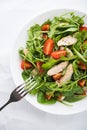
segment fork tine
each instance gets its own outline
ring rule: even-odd
[[[29,93],[37,84],[36,82],[32,87],[31,85],[31,87],[27,92]]]
[[[19,92],[20,95],[24,93],[25,91],[26,90],[21,90],[23,91]]]
[[[35,83],[34,79],[31,79],[29,78],[27,81],[27,82],[24,82],[25,83],[16,89],[17,92],[20,94],[22,94],[23,92],[28,91],[32,87],[33,88],[33,86]],[[29,80],[30,79],[30,81]],[[24,89],[25,88],[25,90]],[[25,84],[26,83],[26,84]]]
[[[25,84],[22,84],[16,88],[16,91],[19,92],[24,88]],[[27,81],[26,86],[29,84]]]
[[[25,90],[27,90],[31,88],[35,83],[35,82],[34,80],[31,84],[27,84],[25,87]]]
[[[34,81],[33,77],[29,77],[26,81],[17,87],[16,90],[21,97],[23,97],[28,93],[35,87],[37,83]]]
[[[25,84],[26,86],[30,84],[34,79],[31,78],[33,77],[29,77],[26,81],[17,87],[16,90],[18,93],[23,87],[24,89]]]
[[[26,92],[21,95],[22,98],[28,94],[28,92]]]
[[[34,79],[31,79],[30,81],[25,84],[23,84],[23,87],[27,86],[31,83],[32,83]]]
[[[20,88],[15,91],[19,92],[24,89],[23,88],[23,87]]]
[[[27,80],[26,79],[24,83],[26,83],[30,80],[32,79],[31,75]]]
[[[35,87],[37,83],[34,82],[33,85],[20,93],[23,98],[26,94],[27,94]]]
[[[29,80],[33,80],[31,76],[21,84],[15,89],[17,89],[24,85],[28,83]]]

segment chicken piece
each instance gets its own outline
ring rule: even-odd
[[[58,41],[57,45],[60,46],[64,46],[62,45],[66,46],[69,46],[75,44],[77,41],[77,39],[69,35],[69,36],[64,37]]]
[[[28,53],[28,52],[27,48],[25,48],[24,47],[23,52],[26,56]]]
[[[59,100],[57,101],[63,101],[65,98],[66,97],[61,95],[60,96],[59,95],[57,99]]]
[[[65,83],[66,82],[70,80],[72,76],[73,72],[73,68],[72,64],[69,64],[67,68],[64,76],[59,80],[59,84]]]
[[[36,76],[38,73],[39,72],[35,69],[33,69],[31,73],[33,75],[31,76]]]
[[[87,86],[86,86],[84,87],[83,88],[83,89],[86,95],[87,93]]]
[[[62,46],[61,45],[60,50],[64,50],[64,46]]]
[[[68,61],[64,61],[66,62],[62,62],[57,65],[53,66],[52,68],[48,70],[47,74],[50,76],[51,76],[63,71],[67,66],[68,65]]]
[[[66,50],[68,54],[69,57],[73,56],[73,55],[72,51],[68,48],[66,48]]]

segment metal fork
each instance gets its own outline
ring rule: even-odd
[[[20,100],[25,96],[35,87],[37,83],[34,81],[33,77],[29,77],[26,81],[13,90],[7,103],[4,104],[0,109],[0,111],[9,104],[13,102],[16,102]]]

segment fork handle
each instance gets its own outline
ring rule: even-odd
[[[0,109],[0,111],[9,104],[11,103],[11,100],[7,100],[9,101],[3,105]]]

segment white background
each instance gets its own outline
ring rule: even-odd
[[[4,104],[8,99],[10,94],[14,87],[15,86],[13,81],[12,78],[10,70],[10,53],[15,40],[22,27],[30,20],[35,16],[41,13],[51,9],[66,8],[79,10],[87,13],[87,0],[42,0],[0,0],[0,106]],[[75,115],[69,116],[58,116],[49,114],[41,111],[33,107],[33,106],[23,99],[23,100],[17,103],[10,104],[10,105],[1,112],[0,113],[0,130],[37,130],[35,129],[41,130],[45,129],[56,130],[86,130],[87,128],[87,111]]]

